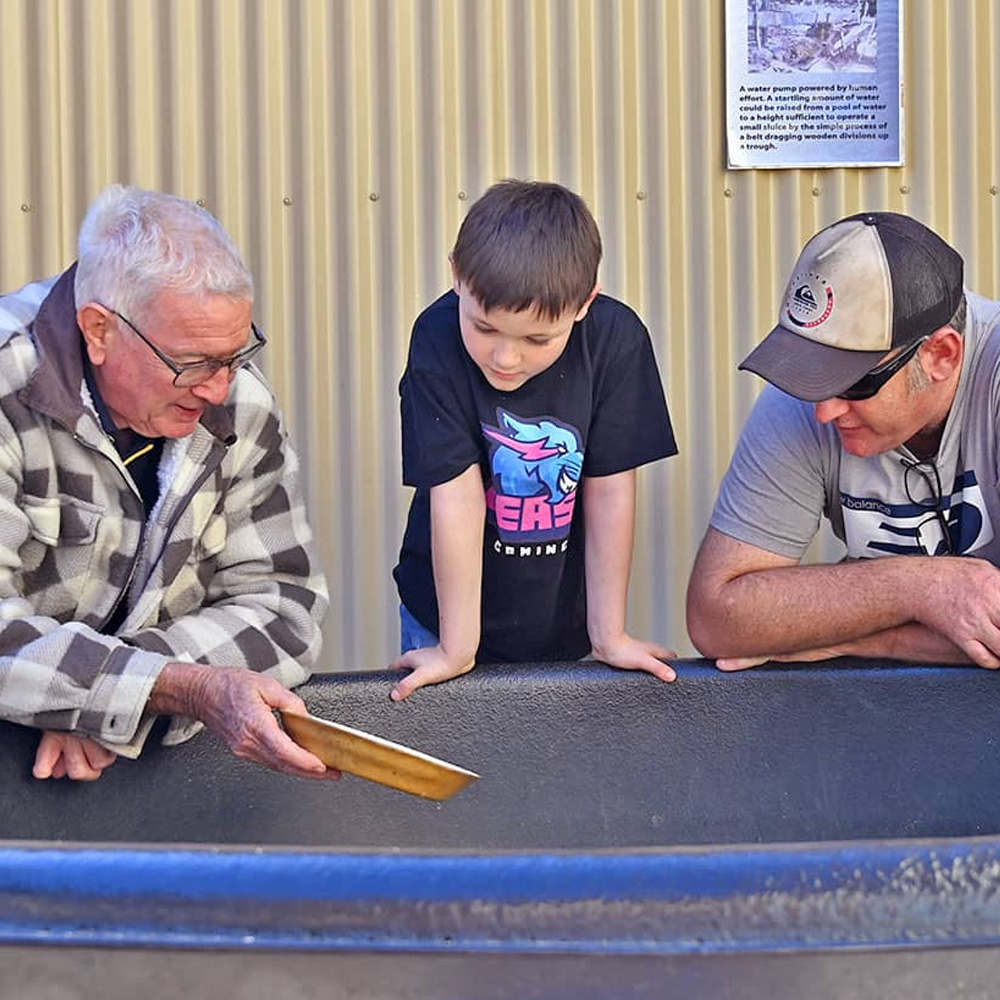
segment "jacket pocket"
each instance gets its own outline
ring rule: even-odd
[[[113,597],[107,587],[107,561],[97,558],[101,547],[100,526],[107,520],[106,511],[91,503],[74,498],[22,496],[22,507],[28,522],[28,535],[19,550],[22,594],[31,602],[37,613],[61,620],[89,620],[88,616],[95,614],[99,617]]]
[[[24,513],[28,520],[30,534],[37,541],[47,546],[66,545],[88,545],[95,541],[99,525],[104,513],[103,509],[80,499],[67,497],[49,497],[41,498],[26,495],[22,496]]]

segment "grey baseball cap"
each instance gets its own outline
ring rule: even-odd
[[[894,348],[907,346],[949,324],[963,295],[963,257],[933,231],[909,216],[884,212],[869,212],[848,217],[820,231],[803,247],[783,296],[777,325],[738,367],[758,374],[792,396],[814,402],[839,396],[872,369]]]

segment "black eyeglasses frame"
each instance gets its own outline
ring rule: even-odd
[[[942,535],[944,549],[943,555],[955,555],[955,550],[947,516],[949,508],[945,506],[940,474],[934,461],[928,460],[915,462],[903,458],[904,474],[904,489],[908,502],[935,516]],[[913,472],[923,480],[929,491],[929,496],[924,499],[915,499],[910,487],[909,477]],[[935,552],[928,555],[940,554]]]
[[[267,339],[255,324],[251,322],[251,332],[256,341],[237,354],[225,359],[209,358],[201,361],[179,364],[170,358],[141,332],[125,315],[110,307],[101,306],[124,322],[134,334],[152,350],[156,355],[174,374],[173,384],[179,388],[191,388],[208,382],[223,368],[229,368],[230,376],[251,361],[267,345]]]

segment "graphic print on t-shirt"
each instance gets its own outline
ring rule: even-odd
[[[550,417],[522,418],[502,409],[497,409],[497,427],[484,423],[480,426],[489,447],[492,482],[487,492],[487,506],[503,542],[526,543],[559,541],[569,535],[578,484],[582,473],[583,461],[579,431]]]
[[[842,491],[841,498],[848,558],[868,558],[883,555],[935,555],[950,554],[959,555],[973,552],[992,541],[994,534],[980,486],[972,469],[957,475],[952,491],[935,502],[889,503],[878,497],[853,496]]]

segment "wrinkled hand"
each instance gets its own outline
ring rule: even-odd
[[[389,665],[392,670],[410,669],[412,671],[397,683],[390,693],[390,698],[395,701],[402,701],[420,687],[445,681],[471,671],[475,664],[474,659],[458,663],[453,662],[440,644],[433,647],[427,647],[411,650],[397,658]]]
[[[661,661],[678,657],[676,653],[654,642],[636,639],[623,632],[616,641],[599,646],[594,644],[591,655],[602,662],[620,669],[645,671],[666,682],[670,682],[676,680],[676,673],[670,665]]]
[[[974,663],[982,667],[993,669],[1000,667],[1000,569],[983,559],[967,557],[934,558],[935,572],[927,575],[919,592],[920,599],[913,618],[942,635],[961,650]]]
[[[282,729],[273,713],[274,708],[308,715],[308,709],[302,700],[273,678],[238,668],[223,670],[216,668],[211,671],[206,700],[208,708],[203,719],[208,727],[223,738],[235,756],[287,774],[309,778],[340,778],[340,772],[329,768],[317,757],[294,742]]]
[[[273,678],[242,668],[216,667],[185,663],[171,663],[166,666],[157,681],[150,703],[151,708],[162,713],[184,714],[202,721],[210,730],[223,739],[236,757],[297,777],[328,779],[340,778],[340,772],[325,765],[320,759],[294,742],[282,729],[273,713],[275,708],[308,715],[308,710],[302,700]]]
[[[44,731],[38,746],[32,773],[35,778],[40,779],[68,777],[73,780],[94,781],[101,777],[103,771],[116,761],[116,754],[88,738],[64,732]]]

